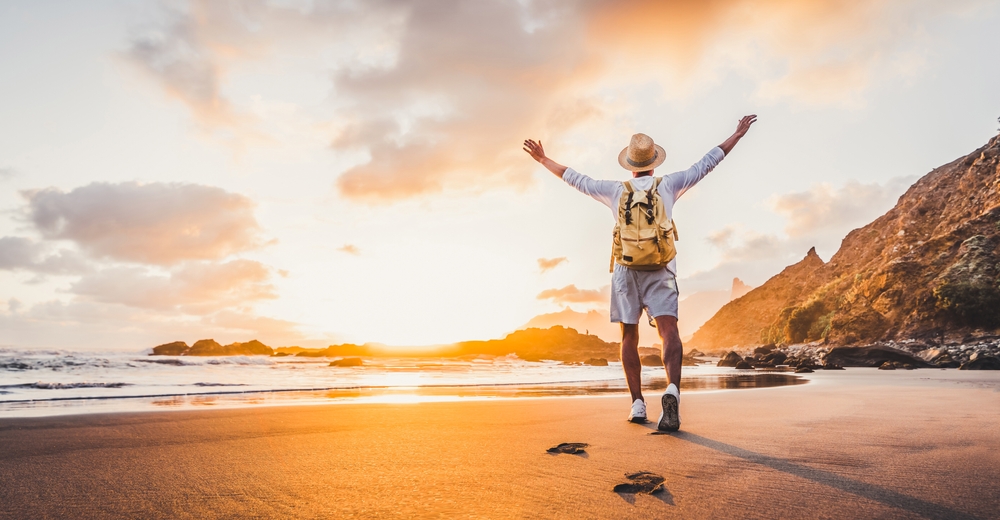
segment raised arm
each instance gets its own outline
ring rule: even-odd
[[[725,155],[728,155],[733,148],[747,132],[752,124],[756,121],[757,115],[749,115],[743,117],[739,122],[736,130],[732,136],[719,145]]]
[[[541,142],[536,142],[533,140],[529,139],[524,141],[523,150],[529,154],[532,158],[541,164],[555,175],[561,179],[567,168],[546,157]]]

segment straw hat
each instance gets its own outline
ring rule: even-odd
[[[641,133],[637,133],[632,136],[629,146],[622,150],[618,159],[621,166],[627,170],[634,172],[652,170],[664,162],[665,158],[665,151],[661,146],[655,145],[652,139],[648,136]]]

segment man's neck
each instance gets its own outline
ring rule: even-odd
[[[644,177],[652,176],[653,172],[653,170],[649,170],[651,171],[639,172],[632,172],[633,178],[637,178]]]

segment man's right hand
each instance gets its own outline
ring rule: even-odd
[[[747,132],[752,124],[757,120],[756,114],[745,116],[739,120],[736,131],[725,141],[719,145],[725,155],[728,155],[736,144]]]
[[[741,137],[745,135],[753,123],[756,122],[757,117],[754,113],[753,115],[743,116],[738,123],[737,129],[735,134]]]

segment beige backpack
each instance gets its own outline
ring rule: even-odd
[[[613,272],[615,262],[629,268],[639,270],[657,270],[662,268],[676,256],[674,241],[678,239],[674,223],[666,215],[657,188],[662,178],[656,178],[649,191],[635,190],[630,180],[623,183],[625,189],[619,201],[618,220],[614,230],[611,270]]]

